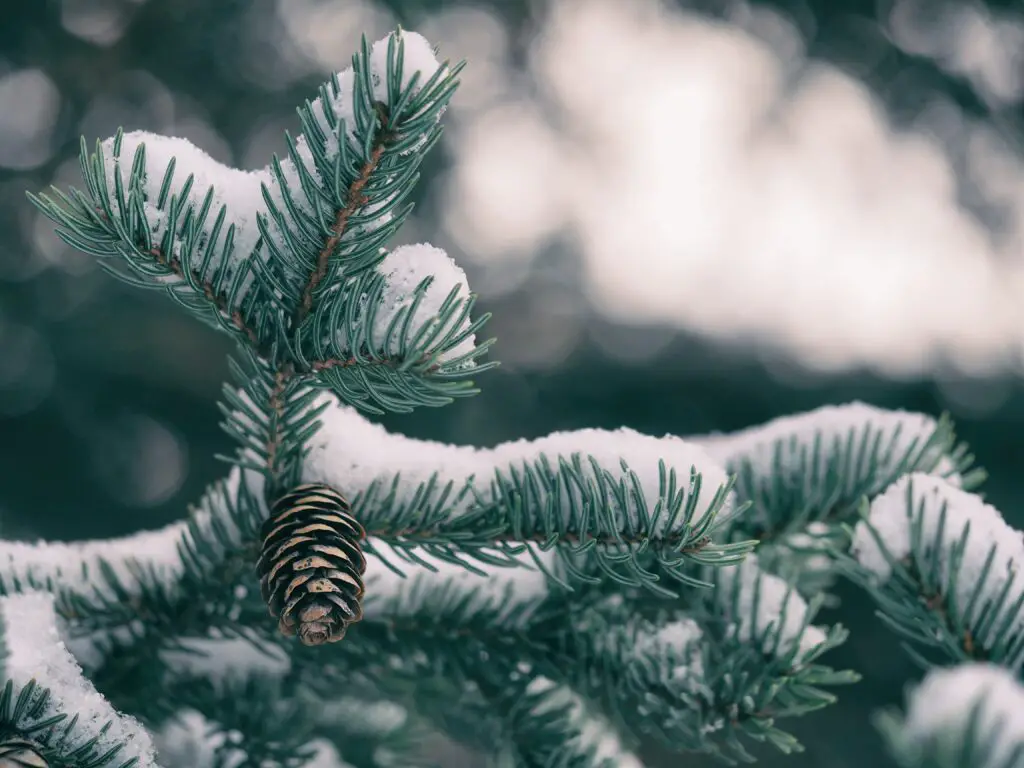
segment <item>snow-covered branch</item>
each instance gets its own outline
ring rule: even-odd
[[[1017,669],[1024,659],[1024,617],[1020,608],[1024,603],[1024,546],[1020,533],[1006,524],[998,510],[943,478],[917,473],[901,479],[872,501],[864,519],[856,527],[846,569],[874,595],[887,619],[907,638],[923,648],[935,648],[953,662],[986,659]]]
[[[990,664],[968,663],[949,668],[933,670],[908,696],[908,708],[904,717],[888,714],[879,721],[894,755],[904,768],[1020,768],[1024,763],[1024,687],[1010,670]]]
[[[956,440],[949,421],[916,413],[886,410],[856,402],[845,405],[824,407],[729,434],[717,434],[691,438],[737,475],[736,489],[739,500],[752,502],[751,511],[738,523],[744,532],[765,540],[796,531],[804,532],[815,523],[830,525],[850,520],[863,496],[874,496],[908,472],[925,472],[971,488],[984,476],[971,468],[973,459]]]
[[[37,689],[35,705],[24,707],[9,727],[20,733],[33,734],[47,756],[58,758],[65,764],[83,764],[113,750],[119,765],[126,765],[134,758],[136,768],[156,768],[156,760],[150,736],[139,722],[116,711],[84,675],[82,669],[61,639],[52,595],[41,593],[27,593],[0,598],[0,623],[3,629],[3,677],[13,689],[15,699],[27,690]],[[39,727],[56,716],[56,721]]]
[[[742,564],[721,570],[717,578],[715,590],[721,609],[731,620],[727,635],[739,642],[756,644],[765,654],[781,657],[792,657],[796,665],[826,642],[826,633],[822,628],[808,624],[813,613],[792,585],[780,578],[761,569],[756,556],[750,556]]]
[[[728,515],[734,509],[724,469],[700,448],[674,437],[654,438],[628,430],[561,432],[533,441],[518,441],[487,449],[438,444],[393,434],[332,399],[320,417],[323,425],[311,442],[303,480],[328,483],[352,499],[354,512],[369,533],[365,548],[403,571],[428,559],[466,564],[477,569],[488,563],[531,565],[557,576],[556,563],[541,551],[559,540],[574,551],[599,547],[617,554],[650,538],[649,548],[664,547],[664,560],[677,564],[689,558],[714,560],[715,546],[710,540],[717,514]],[[171,592],[195,559],[250,558],[254,529],[267,513],[260,500],[263,486],[258,474],[235,470],[198,505],[188,521],[118,539],[69,543],[0,542],[0,579],[8,592],[27,585],[68,590],[87,598],[96,592],[107,594],[112,576],[125,596],[140,594],[155,581]],[[382,597],[403,583],[390,578],[378,558],[371,558],[368,582],[383,579],[375,593]],[[611,566],[629,577],[629,561]],[[181,558],[183,545],[198,557]],[[532,554],[521,551],[524,543],[532,546]]]
[[[474,302],[461,269],[440,249],[423,244],[400,247],[389,253],[385,246],[412,208],[406,201],[424,155],[440,135],[439,122],[458,83],[459,67],[438,61],[430,44],[419,34],[398,31],[357,52],[351,67],[333,76],[299,112],[301,133],[287,137],[288,154],[253,172],[224,166],[186,140],[139,131],[120,133],[98,144],[91,155],[83,141],[81,161],[85,187],[31,198],[68,243],[99,258],[108,271],[137,286],[161,288],[199,318],[224,331],[286,378],[298,375],[341,396],[347,403],[372,411],[401,411],[424,405],[439,405],[476,392],[466,377],[491,367],[477,362],[491,344],[475,339],[486,318],[472,319]]]

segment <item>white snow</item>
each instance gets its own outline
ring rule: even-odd
[[[851,432],[856,435],[855,452],[866,429],[871,429],[867,445],[872,446],[879,434],[879,461],[876,467],[854,461],[842,479],[846,488],[859,487],[868,476],[892,471],[900,460],[913,448],[914,455],[919,455],[924,444],[937,428],[936,420],[924,414],[878,408],[859,401],[839,406],[826,406],[799,414],[782,417],[763,424],[729,434],[713,434],[688,438],[693,442],[702,446],[715,458],[730,466],[749,460],[756,476],[768,478],[773,474],[776,451],[780,448],[781,470],[785,473],[793,473],[807,462],[809,470],[804,476],[804,484],[814,482],[812,472],[824,470],[846,446]],[[923,458],[936,464],[932,474],[952,476],[955,468],[947,455],[939,455],[937,445]],[[819,460],[816,468],[809,463],[816,439],[820,442]]]
[[[521,566],[502,567],[473,562],[473,566],[486,575],[481,575],[420,551],[416,552],[417,557],[431,566],[434,571],[401,559],[392,547],[374,540],[373,546],[386,560],[406,574],[402,577],[377,558],[367,558],[367,568],[364,580],[366,595],[364,602],[364,617],[371,620],[393,617],[418,610],[420,603],[410,600],[410,595],[438,594],[435,590],[445,589],[448,595],[472,596],[470,611],[499,610],[501,620],[508,620],[510,612],[517,609],[526,609],[516,620],[521,623],[528,620],[530,613],[548,594],[547,576],[533,564],[529,556],[520,557]],[[549,551],[537,555],[549,571],[558,571],[555,552]]]
[[[980,583],[982,571],[991,551],[995,552],[974,617],[984,603],[998,598],[1007,587],[1005,609],[1010,609],[1024,590],[1024,580],[1020,573],[1024,560],[1024,541],[1021,534],[1006,523],[997,509],[985,503],[979,496],[964,491],[942,479],[921,473],[915,473],[900,479],[872,501],[867,519],[857,524],[851,550],[858,562],[873,573],[882,584],[891,577],[891,567],[871,532],[872,528],[876,531],[893,559],[899,561],[911,555],[911,525],[919,512],[922,517],[922,542],[929,550],[928,565],[937,564],[944,584],[949,573],[951,550],[970,526],[956,579],[956,605],[964,612]],[[932,550],[944,511],[944,524],[937,552]],[[1024,627],[1024,616],[1014,621],[1015,632]]]
[[[807,612],[807,603],[786,581],[759,568],[756,556],[750,555],[739,565],[720,568],[716,571],[717,595],[720,607],[729,614],[732,621],[728,635],[746,643],[762,637],[762,650],[784,656],[797,644],[797,662],[826,640],[826,634],[820,627],[809,625],[801,632]],[[736,610],[732,611],[734,590],[736,590]],[[755,598],[757,602],[756,615],[754,611]]]
[[[245,638],[237,637],[221,638],[182,638],[176,641],[174,650],[166,650],[161,653],[161,660],[177,674],[185,674],[210,680],[229,680],[254,675],[267,678],[284,676],[291,670],[291,659],[280,646],[268,645],[258,647]]]
[[[441,487],[450,480],[456,493],[470,486],[485,504],[494,499],[490,486],[496,469],[507,475],[546,454],[557,471],[559,457],[592,456],[616,483],[623,479],[630,489],[630,473],[634,473],[651,514],[659,498],[659,460],[676,471],[677,483],[685,492],[692,467],[702,475],[703,486],[694,510],[694,521],[704,519],[717,490],[727,482],[727,471],[701,447],[673,436],[657,438],[624,428],[613,431],[594,429],[554,433],[536,440],[517,440],[486,449],[413,439],[389,432],[334,399],[320,418],[324,425],[312,440],[303,478],[309,482],[326,482],[351,498],[366,492],[375,480],[387,491],[398,477],[395,505],[410,503],[419,487],[437,473]],[[629,496],[627,509],[613,510],[618,523],[638,520],[636,501]],[[474,506],[474,494],[464,493],[450,510],[453,517],[463,514]],[[669,521],[663,513],[651,528],[653,534],[664,535]],[[596,481],[592,466],[584,460],[580,472],[588,482]],[[567,511],[570,492],[578,498],[578,491],[562,488],[560,507]],[[732,509],[732,499],[728,499],[722,509],[725,515]],[[672,528],[677,531],[683,522],[680,515]]]
[[[704,665],[700,644],[703,634],[698,624],[691,619],[681,618],[636,634],[633,650],[639,663],[645,664],[647,659],[653,657],[659,662],[669,663],[673,664],[669,678],[674,686],[691,693],[700,690],[704,683]]]
[[[414,75],[419,74],[418,81],[411,93],[418,93],[424,83],[432,77],[442,65],[437,60],[430,44],[422,35],[402,29],[401,38],[404,44],[403,65],[401,83],[403,89],[408,88]],[[333,86],[328,84],[329,107],[340,123],[344,122],[349,139],[354,140],[354,129],[355,115],[352,98],[354,91],[354,73],[351,66],[336,75],[339,87],[336,93]],[[379,101],[388,102],[387,84],[388,36],[373,44],[369,58],[373,98]],[[326,148],[327,154],[333,157],[338,151],[339,133],[337,129],[332,130],[324,114],[324,105],[321,96],[311,101],[311,110],[327,139]],[[415,151],[420,145],[416,144],[407,151]]]
[[[978,724],[981,740],[987,749],[987,762],[974,768],[992,768],[1010,765],[1007,758],[1024,743],[1024,689],[1011,672],[993,664],[969,663],[950,668],[932,670],[909,697],[908,709],[900,737],[904,747],[914,748],[936,738],[949,742],[951,749],[961,745],[964,733],[975,706],[980,705]]]
[[[151,229],[154,247],[159,247],[167,225],[167,215],[172,197],[180,197],[189,175],[194,179],[187,198],[188,204],[181,207],[177,222],[178,228],[183,223],[185,211],[190,204],[198,212],[209,190],[213,190],[212,204],[203,229],[209,235],[221,207],[227,205],[228,215],[218,237],[218,244],[224,244],[229,224],[235,224],[233,257],[243,260],[251,255],[260,235],[257,226],[257,214],[265,210],[260,185],[272,186],[272,176],[268,168],[252,171],[239,170],[222,164],[186,139],[159,135],[143,131],[123,133],[119,157],[114,157],[114,138],[109,138],[102,143],[107,185],[114,210],[118,210],[114,190],[115,177],[119,174],[126,194],[136,151],[144,145],[146,171],[142,188],[146,217]],[[176,164],[163,211],[157,207],[166,172],[173,159]],[[177,250],[172,255],[177,257],[181,251]],[[218,266],[216,258],[211,266]]]
[[[73,542],[24,542],[0,540],[0,578],[7,584],[18,583],[42,589],[69,589],[88,596],[105,586],[100,565],[102,560],[131,595],[139,589],[138,575],[141,569],[170,585],[180,576],[183,567],[178,548],[189,533],[186,521],[180,521],[153,531],[143,531],[123,537]],[[200,529],[208,529],[214,517],[226,532],[237,534],[237,530],[221,501],[220,493],[207,494],[194,510],[192,519]],[[228,494],[236,494],[241,474],[234,468],[223,482]]]
[[[442,325],[435,320],[453,289],[458,300],[464,306],[470,295],[465,273],[444,250],[426,243],[401,246],[387,254],[376,270],[385,276],[384,294],[377,310],[371,336],[373,348],[396,354],[402,351],[403,341],[417,337],[421,329],[430,328],[430,336],[433,340],[428,347],[428,352],[434,350],[446,335],[462,333],[473,321],[469,314],[458,311]],[[475,334],[470,334],[439,356],[438,362],[449,362],[475,349]],[[349,348],[353,346],[344,336],[345,328],[339,332],[343,345]],[[424,291],[416,291],[424,281],[430,281]],[[388,330],[397,317],[397,325],[389,337]],[[401,332],[408,322],[409,333]],[[417,293],[421,298],[416,303]]]
[[[101,748],[123,742],[126,746],[117,754],[120,760],[137,757],[139,768],[155,767],[156,763],[150,736],[138,721],[117,712],[84,676],[81,667],[69,652],[59,635],[53,597],[45,593],[27,592],[22,594],[0,598],[0,616],[3,620],[5,653],[3,661],[3,676],[20,688],[34,680],[52,693],[45,716],[65,713],[70,717],[78,716],[73,746],[96,737]]]
[[[575,736],[568,736],[569,740],[574,743],[580,753],[591,748],[595,749],[593,765],[612,765],[616,768],[643,768],[643,764],[625,746],[612,724],[598,713],[589,708],[583,700],[571,689],[560,685],[545,677],[536,677],[526,688],[531,694],[547,694],[542,703],[534,707],[532,712],[537,715],[567,706],[569,710],[568,717],[577,732]]]
[[[220,764],[216,763],[216,749],[224,743],[224,735],[213,730],[213,724],[196,710],[184,710],[179,712],[154,733],[153,739],[162,765],[172,768],[214,768]],[[236,768],[242,755],[228,757],[222,768]]]
[[[249,259],[268,259],[271,251],[265,244],[256,252],[261,237],[256,220],[263,215],[273,240],[281,250],[288,250],[284,233],[267,211],[263,188],[287,221],[292,222],[280,184],[270,165],[254,171],[239,170],[222,164],[185,139],[134,131],[123,134],[119,159],[114,159],[114,137],[101,144],[107,177],[105,182],[113,200],[114,180],[119,176],[126,190],[136,150],[144,144],[146,157],[142,207],[152,232],[154,247],[158,247],[168,225],[168,209],[172,195],[180,195],[189,175],[194,180],[176,225],[180,228],[186,208],[198,210],[212,189],[212,206],[201,230],[200,244],[205,248],[220,209],[226,206],[227,217],[217,236],[217,245],[225,244],[229,225],[235,225],[232,255],[227,266],[214,257],[204,277],[223,265],[230,275],[240,267],[248,272],[241,284],[240,298],[246,294],[255,279]],[[452,288],[458,288],[460,296],[469,295],[464,273],[439,249],[428,246],[408,246],[393,253],[384,272],[395,293],[383,296],[382,323],[374,331],[381,338],[387,329],[386,321],[407,301],[412,288],[425,278],[435,276],[435,282],[416,315],[418,328],[426,322]],[[301,177],[303,169],[318,188],[324,184],[316,169],[308,137],[300,133],[294,140],[301,170],[288,155],[280,159],[281,174],[299,211],[315,219],[315,212],[302,191]],[[421,77],[415,91],[440,68],[428,42],[417,33],[403,32],[404,58],[401,82],[405,88],[416,73]],[[351,66],[338,75],[339,93],[328,87],[332,108],[347,128],[350,141],[355,141],[353,70]],[[373,44],[370,57],[374,99],[388,101],[386,72],[389,35]],[[338,154],[340,124],[331,130],[323,113],[324,106],[319,96],[312,103],[313,113],[326,137],[325,151],[329,159]],[[176,165],[163,211],[157,205],[164,176],[173,159]],[[369,221],[352,222],[349,229],[369,230],[379,228],[392,219],[391,212]],[[466,339],[447,359],[472,349],[473,339]],[[359,219],[388,203],[380,199],[362,210]],[[299,296],[305,284],[305,276],[295,276],[294,293]],[[173,253],[165,255],[177,257],[181,254],[181,237],[174,237]],[[163,279],[168,284],[180,282],[176,276]]]
[[[144,563],[172,581],[180,572],[181,564],[176,548],[185,530],[183,523],[176,523],[154,531],[145,531],[123,537],[66,543],[60,542],[38,542],[0,541],[0,572],[5,582],[17,580],[42,588],[78,588],[88,585],[99,586],[99,563],[101,559],[109,563],[122,582],[130,585],[136,581],[132,571],[134,563]]]

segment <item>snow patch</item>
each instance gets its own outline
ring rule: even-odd
[[[66,714],[77,719],[75,745],[96,738],[101,750],[120,744],[124,745],[118,755],[120,761],[136,757],[138,768],[156,768],[154,748],[148,733],[136,719],[118,713],[85,676],[82,669],[68,650],[59,634],[53,596],[45,593],[29,592],[0,598],[0,609],[4,630],[5,656],[3,660],[3,675],[20,689],[33,680],[51,693],[45,715]]]
[[[978,495],[966,492],[943,479],[921,473],[915,473],[900,479],[872,501],[867,518],[856,526],[850,554],[882,584],[892,577],[892,567],[884,552],[897,562],[912,556],[912,527],[919,516],[921,528],[921,544],[927,548],[927,564],[937,565],[942,583],[948,583],[952,551],[966,532],[966,542],[957,568],[955,603],[962,611],[967,609],[981,581],[987,559],[994,554],[973,616],[978,616],[980,607],[997,600],[1005,593],[1004,611],[1009,610],[1024,591],[1024,580],[1020,571],[1024,562],[1024,540],[1021,533],[1008,525],[998,510],[984,502]],[[1014,620],[1009,632],[1019,632],[1024,626],[1024,616]],[[1001,627],[1002,617],[985,623],[992,627]],[[872,529],[884,544],[885,551],[880,547]]]
[[[796,646],[798,661],[826,641],[826,633],[822,628],[810,625],[804,626],[808,608],[807,603],[787,581],[759,569],[757,556],[750,555],[740,565],[721,568],[717,573],[717,597],[720,606],[733,620],[727,634],[742,643],[750,643],[759,638],[764,652],[785,656]]]
[[[686,489],[692,467],[702,476],[702,488],[694,509],[693,522],[701,520],[709,513],[714,494],[729,481],[725,468],[701,447],[673,436],[657,438],[624,428],[613,431],[594,429],[554,433],[536,440],[517,440],[486,449],[419,440],[393,434],[333,398],[319,419],[324,424],[312,440],[303,478],[308,482],[325,482],[351,497],[367,491],[374,482],[389,490],[396,481],[395,504],[411,504],[419,488],[436,474],[442,486],[451,481],[455,493],[472,489],[474,493],[464,492],[450,508],[453,519],[476,507],[475,493],[484,504],[495,499],[490,486],[496,469],[506,474],[546,455],[557,471],[559,456],[568,460],[576,454],[584,459],[580,471],[586,481],[596,482],[595,470],[585,458],[591,455],[602,472],[616,482],[623,480],[630,489],[632,472],[649,510],[653,510],[661,494],[659,462],[675,470],[679,487]],[[626,510],[613,503],[613,513],[621,525],[636,524],[640,518],[635,498],[629,497]],[[655,536],[668,532],[668,517],[661,515],[650,529]],[[558,508],[568,511],[570,490],[562,488]],[[722,507],[722,515],[728,515],[733,505],[730,497]],[[684,522],[680,514],[672,529],[677,531]]]
[[[1024,742],[1024,689],[1009,670],[988,664],[970,663],[950,668],[933,670],[910,695],[908,709],[900,737],[903,747],[913,750],[935,740],[952,740],[951,747],[961,747],[972,713],[978,712],[977,726],[987,759],[985,766],[1009,766],[1011,756],[1021,757],[1015,753]]]
[[[913,449],[916,455],[939,426],[934,418],[920,413],[882,409],[858,401],[840,406],[826,406],[806,412],[775,419],[764,424],[728,434],[712,434],[688,438],[705,448],[710,455],[734,469],[742,462],[749,462],[755,476],[768,478],[780,472],[787,475],[807,467],[802,480],[807,485],[815,481],[841,451],[845,451],[850,434],[861,435],[869,428],[874,436],[880,435],[877,466],[853,462],[842,479],[845,488],[858,488],[869,475],[881,476],[896,469],[899,461]],[[954,475],[956,467],[948,456],[939,453],[941,446],[935,446],[922,456],[921,464],[934,463],[933,475]],[[809,463],[816,440],[821,446],[816,466]],[[776,456],[782,461],[776,465]]]

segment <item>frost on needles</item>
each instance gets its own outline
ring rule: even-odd
[[[1018,551],[1009,545],[979,559],[982,545],[949,538],[950,527],[900,516],[911,473],[917,488],[953,494],[956,525],[979,519],[979,539],[1001,531],[970,491],[982,480],[946,420],[853,404],[790,417],[737,434],[685,438],[585,429],[481,449],[413,440],[384,430],[367,415],[443,405],[476,392],[472,379],[492,366],[464,272],[440,249],[426,244],[387,248],[411,208],[406,200],[456,87],[461,66],[439,61],[422,36],[400,30],[360,52],[298,109],[299,133],[287,137],[287,155],[252,173],[221,166],[185,140],[134,132],[81,147],[83,187],[31,197],[67,242],[96,257],[115,277],[165,293],[238,344],[222,402],[223,426],[237,443],[227,471],[177,524],[116,539],[65,543],[0,541],[3,694],[0,698],[0,756],[26,764],[86,768],[429,765],[445,738],[501,766],[640,766],[644,743],[745,761],[758,741],[790,753],[800,748],[784,721],[829,704],[855,674],[831,669],[823,659],[848,633],[816,619],[832,582],[844,573],[866,584],[893,625],[949,663],[978,662],[964,676],[1001,676],[1000,696],[981,719],[972,716],[984,685],[936,715],[912,702],[906,717],[890,712],[884,732],[907,765],[938,765],[919,746],[957,722],[1004,768],[1023,729],[991,725],[1016,714],[1018,588],[1013,585]],[[351,554],[321,537],[349,513],[365,535],[345,542],[367,561],[341,641],[302,644],[278,631],[254,571],[269,527],[307,515],[273,556],[304,621],[335,620],[328,596],[351,586],[338,575]],[[342,495],[348,508],[321,501],[279,510],[276,502],[306,483]],[[896,555],[886,560],[877,544],[891,533]],[[977,591],[955,581],[962,572],[977,580]]]

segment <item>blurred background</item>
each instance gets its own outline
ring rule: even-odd
[[[780,0],[774,3],[650,0],[217,0],[39,0],[0,3],[0,517],[5,537],[72,539],[120,534],[174,520],[223,470],[212,454],[230,449],[214,405],[226,372],[227,343],[160,296],[128,289],[102,274],[91,259],[64,246],[26,200],[25,191],[79,183],[78,140],[109,137],[119,126],[187,137],[220,161],[254,170],[285,149],[284,130],[298,130],[294,109],[331,72],[345,67],[363,32],[373,41],[398,24],[425,34],[448,58],[469,60],[441,142],[425,166],[416,211],[399,240],[441,245],[463,265],[487,312],[502,368],[479,379],[483,394],[448,407],[385,420],[389,427],[419,437],[482,445],[564,429],[626,425],[653,434],[732,430],[819,405],[860,399],[882,407],[951,413],[991,476],[985,493],[1018,526],[1024,524],[1024,19],[1022,0],[986,4],[933,0]],[[826,618],[854,626],[853,639],[830,660],[866,675],[834,708],[790,724],[808,748],[802,757],[764,756],[769,766],[860,766],[882,756],[881,741],[867,724],[874,708],[897,702],[915,672],[862,598],[846,589],[842,606]]]

